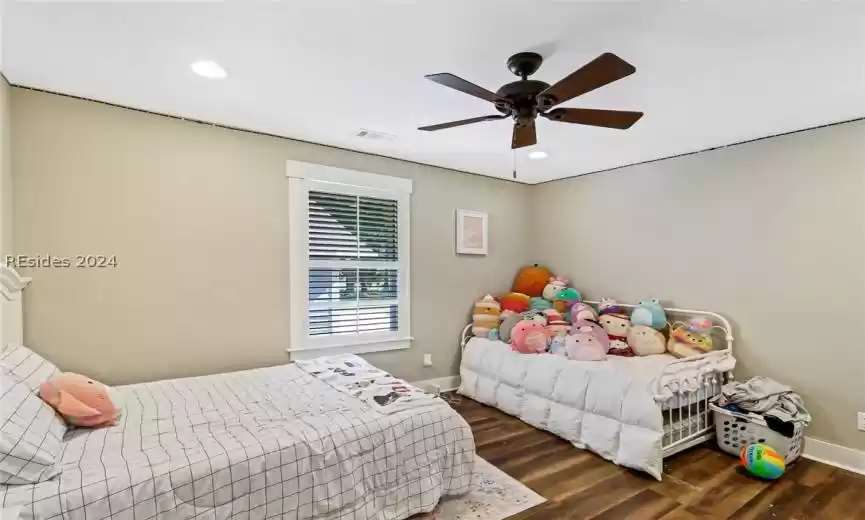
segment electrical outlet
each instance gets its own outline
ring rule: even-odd
[[[426,367],[431,367],[432,365],[432,361],[431,354],[428,353],[423,355],[423,366]]]
[[[865,431],[865,412],[859,412],[858,415],[858,429],[861,431]]]

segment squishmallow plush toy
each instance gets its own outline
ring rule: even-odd
[[[547,329],[551,338],[561,335],[567,335],[571,328],[569,324],[564,319],[561,313],[560,313],[554,309],[549,309],[544,312],[547,320]]]
[[[504,310],[509,310],[517,313],[521,313],[530,309],[530,297],[526,294],[515,292],[506,294],[500,298],[501,304],[501,308]]]
[[[558,355],[560,356],[567,357],[567,351],[566,347],[567,343],[566,336],[556,336],[552,338],[551,337],[549,350],[550,354]]]
[[[651,327],[657,330],[661,330],[666,326],[667,318],[664,310],[658,299],[647,300],[639,301],[636,306],[631,315],[631,323],[635,325],[643,325]]]
[[[568,358],[573,360],[584,361],[598,361],[606,359],[606,350],[599,338],[591,327],[587,325],[583,326],[575,327],[575,332],[566,338],[566,347]]]
[[[541,297],[546,286],[549,280],[553,275],[551,271],[545,267],[536,264],[521,268],[517,274],[514,280],[512,291],[525,294],[531,297]]]
[[[536,310],[529,310],[523,313],[522,312],[523,319],[536,321],[545,326],[547,325],[547,320],[546,315],[544,312]]]
[[[644,356],[662,354],[666,352],[666,342],[662,333],[646,325],[632,325],[627,335],[627,342],[635,354],[639,356]]]
[[[472,318],[473,320],[472,333],[475,337],[488,338],[490,330],[498,328],[500,314],[501,310],[499,302],[494,299],[491,295],[487,295],[475,303]]]
[[[527,354],[534,353],[541,353],[547,350],[549,336],[545,326],[537,321],[531,320],[522,320],[515,325],[511,332],[511,346],[514,351]]]
[[[601,298],[598,308],[600,315],[611,313],[621,313],[621,310],[618,304],[614,299],[606,298]]]
[[[598,319],[598,315],[594,309],[589,305],[583,302],[578,302],[570,309],[570,319],[571,323],[576,323],[582,320],[597,321]]]
[[[40,398],[57,411],[69,424],[82,427],[102,427],[116,424],[120,415],[119,394],[114,390],[99,382],[79,374],[66,372],[58,375],[41,384],[39,392]]]
[[[581,295],[575,288],[566,288],[559,290],[555,297],[554,307],[563,314],[569,314],[572,307],[581,300]]]
[[[698,328],[690,324],[686,325],[679,323],[675,323],[670,333],[670,337],[667,343],[667,351],[674,356],[681,358],[699,355],[713,350],[713,342],[709,332],[711,325],[707,328]]]
[[[610,339],[607,332],[598,322],[586,320],[581,320],[572,325],[571,334],[572,335],[576,333],[581,329],[588,327],[590,328],[595,336],[603,347],[605,352],[608,352],[610,348]]]
[[[516,324],[524,319],[522,314],[512,313],[500,322],[498,335],[500,340],[506,343],[510,342],[512,330]],[[502,311],[504,313],[509,311]]]
[[[530,308],[533,310],[544,311],[553,307],[553,303],[541,297],[532,297],[530,300]]]
[[[627,338],[630,327],[630,321],[626,315],[615,313],[602,313],[599,320],[600,324],[608,333],[610,340],[610,349],[608,354],[629,357],[635,356],[633,351],[627,342]]]
[[[556,296],[560,290],[567,288],[568,280],[562,277],[551,277],[543,290],[542,294],[543,298],[551,302],[556,299]]]

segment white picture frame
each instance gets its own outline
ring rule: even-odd
[[[457,209],[455,221],[456,225],[456,253],[470,255],[488,255],[488,214],[483,212],[461,209]]]

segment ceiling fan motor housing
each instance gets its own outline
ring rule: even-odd
[[[495,94],[508,102],[506,103],[496,103],[496,107],[499,112],[506,114],[522,115],[525,116],[531,113],[532,117],[537,114],[537,95],[549,87],[547,83],[536,80],[523,80],[505,84]]]

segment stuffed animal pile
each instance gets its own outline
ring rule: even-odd
[[[668,353],[680,358],[699,355],[713,350],[710,321],[700,318],[693,318],[687,323],[668,324],[664,309],[657,299],[639,301],[629,316],[613,299],[602,298],[597,308],[582,301],[579,291],[570,286],[568,279],[555,275],[546,267],[532,265],[521,269],[516,276],[511,291],[499,297],[487,295],[474,304],[472,331],[473,336],[500,340],[509,344],[514,351],[527,354],[547,353],[581,361],[603,361],[609,356],[646,356]]]

